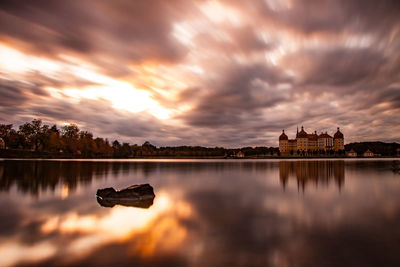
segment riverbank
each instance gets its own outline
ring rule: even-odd
[[[351,159],[364,158],[362,159],[371,158],[400,158],[399,156],[385,156],[363,157],[362,156],[356,157],[349,157],[344,155],[340,155],[298,156],[289,156],[265,155],[261,155],[238,157],[214,156],[153,156],[155,155],[149,156],[123,157],[103,157],[99,156],[85,157],[85,156],[67,153],[55,152],[42,152],[27,150],[18,150],[0,149],[0,158],[9,159],[233,159],[237,160],[244,159]]]

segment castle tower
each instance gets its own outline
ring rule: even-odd
[[[302,125],[301,130],[297,135],[296,140],[297,138],[297,149],[300,151],[307,151],[308,149],[308,134],[304,131],[304,127]]]
[[[282,133],[279,137],[279,150],[281,153],[285,153],[288,152],[288,137],[285,133],[283,129],[282,131]]]
[[[341,133],[339,128],[338,126],[337,131],[334,135],[333,142],[334,151],[344,150],[344,137],[343,133]]]

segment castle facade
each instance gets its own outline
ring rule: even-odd
[[[287,154],[300,153],[304,154],[321,152],[334,151],[336,152],[344,150],[344,135],[340,131],[339,126],[333,137],[328,134],[327,132],[323,132],[318,135],[316,131],[310,134],[306,133],[302,125],[301,131],[297,130],[296,139],[289,139],[283,130],[281,135],[279,137],[279,149],[280,153]]]

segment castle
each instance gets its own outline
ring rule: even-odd
[[[299,154],[318,153],[323,153],[331,151],[339,152],[344,150],[344,135],[340,131],[339,126],[333,137],[326,132],[318,135],[316,131],[310,134],[306,133],[302,125],[301,131],[297,130],[296,139],[288,139],[288,137],[283,130],[281,135],[279,137],[279,149],[280,153],[285,154],[289,153],[291,154],[295,153]]]

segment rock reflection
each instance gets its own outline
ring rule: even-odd
[[[290,178],[296,178],[297,182],[297,186],[298,190],[302,190],[304,193],[305,188],[308,183],[312,183],[316,186],[320,185],[329,186],[332,178],[340,191],[344,185],[345,175],[345,165],[344,161],[283,161],[279,163],[279,167],[280,181],[284,190],[286,188]]]

